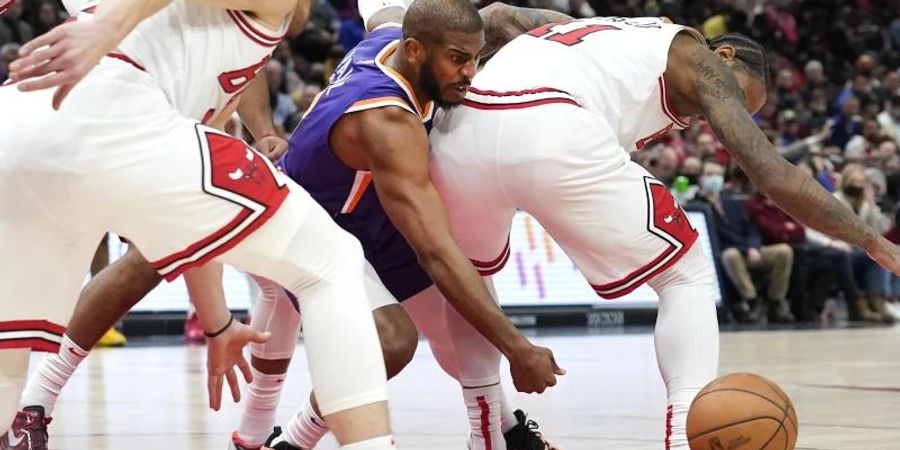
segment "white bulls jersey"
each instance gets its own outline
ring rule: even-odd
[[[278,30],[271,30],[244,12],[224,9],[188,0],[177,0],[137,26],[111,56],[126,60],[151,75],[173,106],[186,117],[206,122],[222,110],[242,92],[265,65],[275,48],[285,35],[288,24],[287,18]],[[97,1],[89,1],[68,0],[66,7],[79,6],[82,18],[90,15]]]
[[[505,105],[521,103],[573,102],[603,117],[618,136],[620,144],[628,151],[639,150],[671,129],[682,129],[688,126],[687,119],[679,116],[666,101],[666,85],[664,78],[671,41],[677,33],[687,30],[703,42],[703,37],[690,28],[665,22],[658,18],[629,18],[607,17],[571,21],[567,23],[546,25],[519,37],[501,49],[477,76],[466,99],[466,105],[488,109],[502,109]]]

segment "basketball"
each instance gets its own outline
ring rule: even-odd
[[[790,399],[775,383],[758,375],[746,373],[737,373],[721,377],[708,384],[697,396],[690,407],[687,423],[687,434],[691,450],[794,450],[798,435],[798,423],[795,409]]]

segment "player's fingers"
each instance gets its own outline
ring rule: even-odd
[[[557,380],[555,376],[550,376],[552,377],[548,377],[545,382],[546,387],[551,387],[556,385],[557,384]]]
[[[255,331],[253,335],[250,340],[252,343],[263,344],[269,341],[270,337],[271,337],[271,333],[267,332],[263,332]]]
[[[42,48],[28,56],[15,61],[10,66],[10,77],[13,82],[42,75],[54,70],[52,64],[62,53],[62,49],[58,46]]]
[[[73,83],[75,82],[75,78],[71,73],[57,72],[42,77],[35,80],[23,82],[17,85],[19,90],[25,92],[41,90]]]
[[[211,409],[218,411],[220,407],[222,386],[222,374],[214,374],[210,373],[208,377],[208,386],[209,404]]]
[[[237,376],[233,368],[229,368],[226,372],[226,376],[227,382],[231,391],[231,394],[234,402],[239,402],[241,397],[240,390],[240,386],[238,381]]]
[[[242,356],[238,362],[238,366],[241,372],[246,383],[252,383],[253,379],[249,364],[247,362]]]
[[[24,59],[42,47],[54,44],[60,39],[63,32],[61,28],[65,27],[65,25],[54,28],[50,31],[24,44],[19,51],[19,56]]]
[[[59,87],[56,91],[53,97],[52,106],[54,110],[60,110],[61,104],[75,85],[69,84]]]
[[[559,366],[555,360],[555,358],[551,356],[551,362],[553,366],[554,369],[554,373],[561,376],[566,374],[566,370],[560,367]]]

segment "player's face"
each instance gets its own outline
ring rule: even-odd
[[[458,104],[462,101],[476,72],[479,61],[479,55],[485,43],[483,32],[474,33],[446,32],[443,36],[443,42],[429,45],[427,58],[422,65],[419,79],[423,89],[435,102],[438,106],[446,107]]]

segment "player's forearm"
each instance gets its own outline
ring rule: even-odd
[[[449,224],[439,197],[432,186],[420,195],[406,195],[396,200],[384,202],[386,210],[394,223],[417,254],[420,263],[446,298],[463,317],[505,355],[513,354],[517,349],[529,344],[522,334],[511,323],[494,300],[481,277],[453,240]]]
[[[570,16],[552,10],[516,7],[497,2],[478,10],[485,24],[485,46],[482,52],[482,57],[489,57],[506,44],[517,37],[542,25],[574,19]]]
[[[241,120],[256,140],[268,135],[276,134],[272,111],[269,100],[269,94],[268,83],[265,76],[257,76],[242,94],[237,110]]]
[[[855,215],[852,210],[839,202],[816,181],[788,162],[779,155],[747,112],[742,102],[743,94],[733,74],[714,54],[702,48],[695,59],[695,85],[700,98],[701,108],[718,136],[757,188],[764,193],[784,211],[806,225],[846,242],[865,248],[870,248],[877,242],[878,234]]]
[[[520,348],[529,344],[519,330],[515,328],[494,300],[487,288],[484,281],[474,268],[471,263],[454,244],[445,249],[430,249],[428,255],[420,258],[421,264],[451,305],[486,338],[505,355],[509,357]]]
[[[216,332],[229,323],[232,314],[228,309],[222,284],[223,268],[221,263],[212,262],[202,266],[191,269],[184,273],[184,278],[191,301],[197,312],[201,325],[206,332]]]
[[[136,26],[168,5],[173,1],[171,0],[101,0],[95,13],[93,20],[107,23],[113,31],[116,42],[121,42]]]

